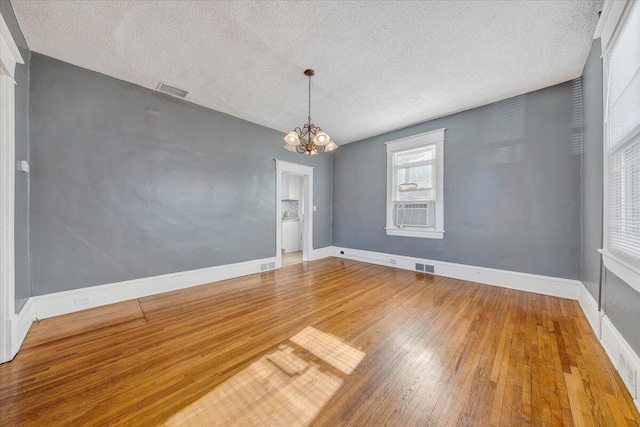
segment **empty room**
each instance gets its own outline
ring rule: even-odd
[[[0,0],[0,426],[640,426],[640,0],[520,0],[392,1]]]

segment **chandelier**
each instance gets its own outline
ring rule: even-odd
[[[315,73],[313,69],[308,69],[303,72],[309,79],[309,98],[308,121],[302,128],[297,127],[284,137],[285,144],[284,149],[301,154],[314,155],[320,152],[329,152],[335,150],[338,146],[321,128],[311,123],[311,117],[310,113],[311,105],[311,78]]]

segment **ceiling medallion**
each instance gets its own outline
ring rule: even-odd
[[[310,108],[311,110],[311,78],[315,73],[313,69],[308,69],[303,72],[309,79],[309,98],[308,121],[302,128],[297,127],[286,135],[284,139],[286,143],[284,147],[289,151],[296,152],[300,154],[314,155],[320,152],[329,152],[335,150],[338,146],[321,128],[311,123]]]

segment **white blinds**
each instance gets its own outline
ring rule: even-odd
[[[609,195],[609,249],[635,261],[640,261],[640,9],[639,2],[630,3],[631,10],[610,52],[608,73],[609,77],[607,107],[610,172]]]
[[[611,166],[610,205],[609,234],[609,243],[612,249],[640,261],[640,144],[637,140],[627,148],[623,148],[613,153],[610,158]]]

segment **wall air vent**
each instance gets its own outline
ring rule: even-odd
[[[421,272],[430,273],[434,273],[434,266],[432,265],[425,264],[419,263],[415,263],[415,270]]]
[[[275,270],[275,262],[268,262],[270,263],[266,263],[260,264],[260,272]]]
[[[156,90],[176,97],[183,98],[183,99],[187,96],[189,92],[185,90],[174,87],[160,82],[156,88]]]

